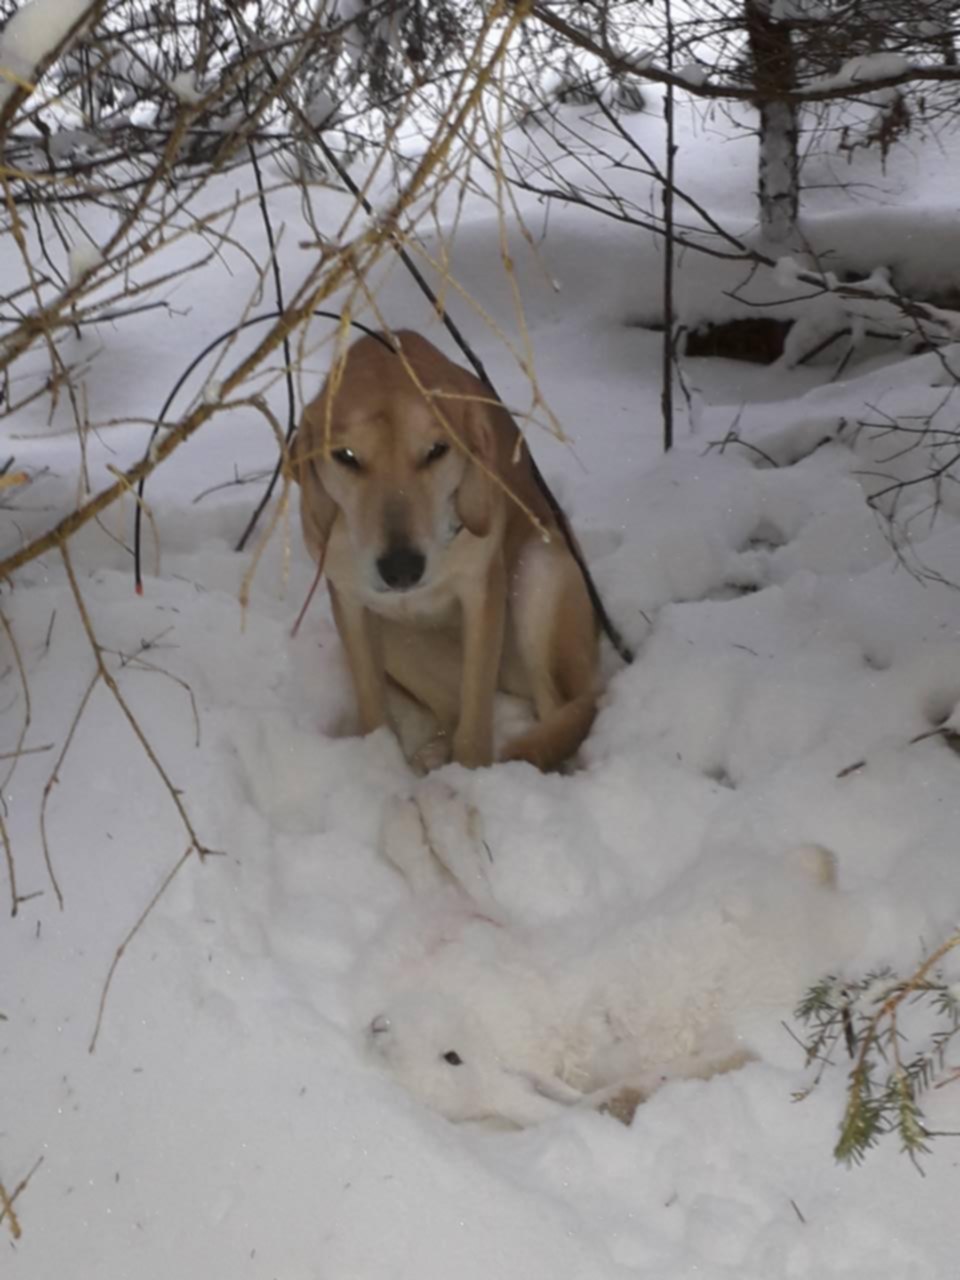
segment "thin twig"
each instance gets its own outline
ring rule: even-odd
[[[44,860],[49,879],[61,910],[64,906],[64,899],[53,866],[46,829],[46,813],[50,795],[54,786],[59,782],[59,771],[68,752],[85,709],[94,689],[100,680],[99,668],[91,678],[73,718],[55,765],[44,787],[41,801],[39,825]]]
[[[277,525],[286,513],[291,482],[288,445],[289,435],[285,435],[278,421],[262,397],[255,396],[248,402],[261,413],[271,427],[279,450],[283,475],[283,486],[280,499],[273,512],[264,535],[260,540],[251,561],[242,578],[239,596],[243,620],[245,621],[251,587],[262,556]],[[248,528],[253,529],[253,523]]]
[[[673,373],[675,336],[674,331],[674,201],[675,189],[674,180],[676,156],[674,86],[668,82],[664,96],[665,140],[666,151],[663,188],[664,254],[662,283],[663,301],[663,316],[661,409],[663,430],[663,449],[665,453],[672,449],[674,441],[674,414]],[[667,70],[672,74],[674,57],[674,30],[671,0],[664,0],[665,6]]]
[[[24,712],[10,766],[0,783],[0,807],[5,811],[4,795],[14,774],[31,722],[31,703],[28,679],[19,646],[10,623],[4,612],[0,609],[0,626],[6,634],[14,659],[19,677],[24,700]]]
[[[194,692],[188,681],[141,656],[141,654],[125,655],[113,650],[104,650],[119,657],[123,666],[128,669],[158,674],[172,681],[185,691],[190,701],[192,716],[194,724],[194,747],[199,748],[201,744],[201,724],[198,706]],[[151,648],[151,645],[143,645],[144,650]]]
[[[0,813],[0,843],[2,843],[8,873],[11,901],[11,916],[16,917],[20,900],[17,890],[14,858],[9,836],[2,813]]]
[[[45,744],[36,746],[20,748],[13,752],[4,752],[0,753],[0,761],[24,756],[44,753],[53,749],[53,744]]]
[[[324,542],[321,548],[315,575],[306,597],[291,631],[291,638],[296,638],[304,617],[322,578],[327,544]]]
[[[91,1054],[95,1052],[103,1021],[107,998],[118,966],[127,948],[132,941],[185,863],[199,850],[195,842],[188,846],[167,874],[134,924],[117,948],[110,964],[100,996],[94,1029],[88,1050]]]
[[[6,1215],[12,1237],[15,1241],[21,1238],[22,1230],[11,1199],[6,1190],[4,1184],[0,1180],[0,1221]]]
[[[277,253],[277,244],[265,195],[261,171],[255,145],[251,142],[248,147],[258,192],[260,212],[267,239],[277,307],[280,312],[284,310],[284,295],[282,278]],[[297,426],[292,354],[289,335],[283,338],[285,382],[287,401],[287,426],[284,439],[289,447]],[[272,497],[283,463],[283,449],[280,459],[235,548],[239,552],[243,551],[263,511]]]
[[[15,1240],[19,1237],[21,1233],[13,1206],[22,1193],[26,1189],[37,1170],[44,1161],[44,1156],[41,1155],[25,1176],[16,1186],[11,1193],[7,1194],[0,1185],[0,1224],[6,1216],[15,1226],[10,1227]]]
[[[85,631],[95,657],[99,675],[107,686],[128,722],[132,730],[169,794],[191,841],[191,848],[195,849],[202,859],[211,851],[198,838],[180,796],[180,792],[175,788],[146,736],[123,696],[115,679],[104,661],[103,650],[96,636],[75,575],[67,547],[65,543],[60,548],[71,589]]]

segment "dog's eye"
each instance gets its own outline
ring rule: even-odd
[[[443,1054],[442,1057],[444,1061],[451,1065],[456,1066],[462,1065],[463,1061],[459,1054],[455,1051],[451,1050]]]
[[[362,465],[356,454],[350,448],[340,448],[332,451],[331,456],[337,463],[346,468],[357,471],[362,470]]]
[[[424,457],[423,461],[423,465],[428,466],[444,457],[449,451],[449,445],[441,440],[432,445]]]

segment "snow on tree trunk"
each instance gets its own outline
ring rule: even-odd
[[[796,87],[796,62],[789,24],[772,19],[769,0],[745,0],[744,11],[759,118],[758,192],[761,230],[765,241],[775,246],[795,246],[797,239],[797,219],[799,207],[798,109],[787,97]]]

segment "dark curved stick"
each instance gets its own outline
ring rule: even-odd
[[[247,320],[225,331],[207,345],[189,364],[181,374],[170,392],[152,429],[144,457],[148,457],[172,403],[188,377],[207,356],[221,344],[249,327],[278,318],[284,313],[279,310],[272,310]],[[135,584],[137,594],[142,594],[142,515],[146,476],[140,479],[137,489],[138,498],[135,513],[134,546]],[[381,334],[361,322],[351,319],[349,324],[376,339],[392,350],[391,346]],[[342,313],[321,309],[313,311],[314,316],[342,321]],[[282,463],[281,457],[277,473]]]
[[[282,277],[277,256],[277,245],[270,216],[255,144],[252,140],[247,144],[258,192],[258,202],[268,244],[277,308],[282,311],[285,307]],[[283,347],[285,367],[285,384],[287,403],[287,427],[285,435],[286,445],[290,444],[297,428],[295,392],[290,338],[288,333],[283,340]],[[263,511],[271,499],[282,469],[283,461],[282,455],[278,460],[265,491],[253,512],[235,548],[239,552],[243,551]]]
[[[634,655],[609,615],[564,511],[548,484],[528,448],[527,452],[534,478],[551,511],[570,552],[576,563],[583,579],[593,610],[602,629],[619,656],[629,665],[634,661]],[[394,237],[391,242],[402,262],[430,303],[456,344],[472,366],[478,377],[497,401],[503,402],[485,368],[446,309],[440,307],[438,299],[420,270],[400,242]],[[326,159],[356,199],[360,201],[368,215],[373,215],[373,209],[362,192],[326,144],[319,132],[315,132],[315,141]]]
[[[621,658],[629,665],[635,658],[608,613],[565,514],[528,450],[535,480],[550,508],[568,548],[580,571],[595,615],[602,629]],[[391,235],[391,244],[401,261],[444,325],[455,343],[494,398],[503,403],[485,368],[446,309],[442,308],[432,288],[397,236]],[[282,86],[265,50],[259,50],[260,58],[274,86],[280,90],[284,103],[297,118],[301,126],[311,134],[316,145],[340,180],[370,217],[376,217],[374,208],[325,141],[319,128],[313,125],[300,106]],[[266,502],[258,507],[249,531]],[[274,476],[279,475],[280,462]],[[276,481],[275,477],[271,482],[271,490]]]

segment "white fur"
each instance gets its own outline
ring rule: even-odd
[[[851,922],[844,897],[836,891],[834,855],[809,845],[778,862],[760,858],[748,872],[716,866],[691,874],[652,904],[619,912],[615,918],[529,932],[507,925],[485,874],[489,858],[476,817],[456,794],[434,779],[426,781],[413,801],[392,801],[384,816],[383,845],[387,858],[404,873],[418,895],[384,928],[358,975],[357,994],[369,1049],[411,1093],[452,1120],[496,1118],[520,1125],[536,1123],[579,1099],[586,1101],[616,1085],[634,1085],[645,1095],[667,1078],[710,1075],[765,1049],[771,1029],[787,1040],[780,1025],[807,986],[850,949]]]

